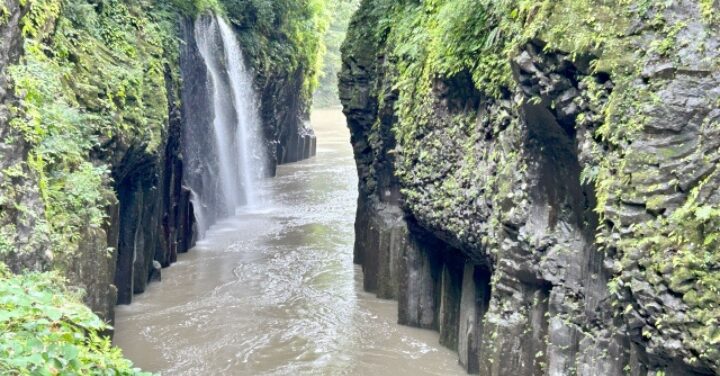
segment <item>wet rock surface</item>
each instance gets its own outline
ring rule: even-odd
[[[19,272],[25,269],[45,269],[52,261],[52,257],[45,249],[49,243],[47,236],[33,231],[44,211],[38,187],[38,178],[25,163],[29,147],[18,130],[10,126],[12,115],[11,109],[18,104],[8,68],[17,63],[23,52],[23,42],[20,21],[27,11],[27,7],[21,6],[20,1],[6,1],[4,7],[5,20],[0,23],[0,172],[0,188],[3,192],[0,207],[0,225],[4,229],[0,235],[0,258],[4,260],[13,271]],[[31,215],[24,215],[14,203],[22,203],[29,213],[39,213],[38,217]],[[15,171],[8,174],[9,168]]]
[[[471,373],[486,375],[711,375],[720,372],[712,340],[700,345],[697,333],[711,329],[717,301],[688,299],[689,282],[675,291],[671,286],[679,268],[666,264],[664,271],[645,273],[662,263],[649,260],[655,252],[674,253],[670,245],[663,252],[642,243],[650,228],[663,229],[673,212],[695,200],[692,195],[701,194],[704,205],[718,207],[714,134],[718,128],[718,75],[716,50],[693,60],[700,43],[718,44],[717,33],[698,35],[705,29],[694,5],[683,3],[669,9],[667,17],[689,24],[683,33],[697,36],[681,48],[681,63],[657,57],[629,89],[657,99],[651,104],[642,104],[647,125],[627,143],[618,145],[596,135],[616,85],[611,75],[590,69],[594,56],[575,56],[547,48],[542,40],[529,41],[514,52],[510,62],[515,86],[498,98],[478,92],[468,72],[433,77],[427,96],[415,104],[428,118],[418,120],[412,142],[395,140],[398,128],[411,126],[398,121],[394,80],[398,63],[381,37],[375,46],[362,28],[377,29],[370,12],[359,11],[344,49],[344,66],[340,78],[341,97],[348,120],[360,179],[355,259],[366,271],[368,290],[384,294],[377,286],[397,286],[400,323],[440,331],[443,345],[458,350],[460,363]],[[610,190],[589,176],[607,163],[615,164]],[[697,317],[700,303],[709,311]]]
[[[52,243],[39,186],[41,179],[28,164],[30,147],[18,129],[10,125],[10,120],[17,115],[10,110],[18,104],[7,69],[20,61],[27,38],[21,31],[21,19],[29,10],[18,1],[7,1],[1,12],[0,33],[0,168],[0,189],[2,193],[0,204],[0,259],[17,272],[28,270],[58,270],[67,277],[70,285],[85,291],[85,303],[104,319],[112,321],[115,304],[130,304],[135,294],[143,293],[151,281],[159,279],[158,264],[162,269],[175,262],[179,253],[187,252],[197,241],[198,231],[187,178],[202,166],[190,165],[184,154],[190,147],[201,147],[208,133],[191,134],[188,143],[185,132],[188,124],[202,124],[212,120],[212,115],[202,111],[207,89],[206,72],[192,35],[193,19],[179,15],[175,29],[180,56],[165,56],[166,60],[159,68],[159,85],[165,87],[168,98],[132,98],[127,100],[127,122],[141,130],[139,136],[124,128],[112,137],[97,135],[96,144],[86,159],[95,166],[106,166],[109,171],[103,186],[108,192],[105,223],[73,234],[73,241],[77,248],[65,255],[55,255],[50,251]],[[316,148],[315,137],[307,119],[309,105],[298,92],[306,76],[301,72],[268,72],[256,71],[256,85],[262,94],[263,127],[267,138],[267,147],[275,157],[271,162],[272,172],[277,164],[298,161],[314,155]],[[101,101],[103,83],[96,80],[103,75],[98,65],[112,63],[90,59],[77,64],[83,75],[89,76],[91,85],[70,86],[81,112],[91,115],[109,110]],[[155,106],[138,117],[132,106],[142,107],[141,102]],[[141,133],[151,127],[142,121],[154,123],[157,140]],[[45,20],[49,31],[59,20],[52,18]],[[125,61],[111,61],[124,67]],[[101,58],[112,58],[100,51]]]
[[[266,139],[269,140],[269,170],[273,175],[277,165],[296,162],[315,156],[317,149],[317,142],[316,137],[309,123],[309,103],[302,96],[303,81],[304,73],[299,70],[295,72],[268,72],[257,75],[255,84],[259,89],[261,104],[261,116],[263,121]]]

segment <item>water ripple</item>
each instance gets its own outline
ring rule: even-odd
[[[437,333],[397,326],[397,303],[382,300],[362,291],[361,271],[352,264],[357,177],[351,150],[344,134],[330,127],[342,127],[337,114],[325,113],[332,120],[326,124],[315,122],[321,145],[317,159],[280,167],[278,178],[261,182],[268,208],[239,211],[235,217],[222,221],[208,231],[207,238],[171,268],[163,270],[163,284],[154,284],[130,306],[118,309],[116,342],[139,366],[168,375],[445,375],[464,374],[458,365],[456,355],[438,345]]]

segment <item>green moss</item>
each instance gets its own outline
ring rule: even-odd
[[[177,72],[178,43],[175,37],[175,18],[173,10],[163,6],[154,6],[142,1],[104,0],[100,6],[81,0],[67,0],[61,5],[56,1],[29,1],[27,15],[22,19],[26,53],[18,64],[8,69],[15,84],[15,95],[21,99],[10,124],[19,132],[30,147],[27,164],[37,177],[40,194],[45,207],[45,217],[39,220],[48,224],[54,254],[72,253],[77,247],[79,229],[88,226],[102,226],[106,208],[113,196],[110,184],[109,167],[91,161],[91,153],[110,140],[144,145],[148,153],[153,153],[159,147],[168,119],[168,108],[165,75],[166,67],[173,66]]]
[[[699,0],[700,4],[702,15],[707,22],[711,24],[718,22],[718,16],[719,12],[715,0]]]
[[[9,19],[10,15],[10,11],[9,10],[5,4],[1,4],[3,5],[0,5],[0,25],[3,25],[7,23]]]
[[[697,37],[718,37],[717,2],[701,0],[678,9],[673,2],[626,0],[589,1],[455,0],[409,1],[365,0],[354,18],[343,51],[358,66],[383,78],[370,86],[382,109],[385,103],[384,94],[392,90],[398,94],[394,106],[397,121],[392,128],[397,140],[396,167],[407,209],[425,225],[456,235],[474,232],[491,255],[501,255],[502,224],[524,217],[524,174],[527,170],[523,129],[514,95],[518,92],[510,63],[528,42],[537,41],[549,53],[560,51],[581,64],[590,63],[590,74],[583,81],[582,98],[591,110],[576,119],[578,126],[592,132],[591,161],[583,161],[582,182],[594,185],[598,203],[595,211],[601,218],[595,243],[619,252],[618,263],[622,268],[613,280],[616,289],[624,272],[638,273],[658,291],[668,287],[686,296],[690,323],[718,322],[719,267],[717,205],[707,203],[711,184],[717,184],[717,176],[709,176],[685,203],[677,203],[677,191],[662,195],[651,190],[677,190],[677,184],[657,185],[658,166],[668,161],[696,163],[701,147],[685,158],[688,145],[660,146],[651,154],[634,144],[663,112],[663,99],[658,96],[672,84],[671,78],[647,76],[645,69],[661,63],[677,66],[698,64],[701,70],[718,70],[717,52],[706,51]],[[468,74],[484,108],[459,110],[469,119],[457,122],[441,112],[447,108],[436,88]],[[655,219],[641,224],[622,224],[618,218],[607,218],[607,208],[622,209],[620,198],[645,201]],[[685,340],[686,347],[699,353],[702,361],[720,362],[714,333],[695,330]],[[492,208],[489,215],[468,198],[478,196]],[[703,124],[703,134],[719,128],[718,122]],[[611,78],[613,88],[609,90],[596,74]],[[680,61],[689,55],[705,57],[692,61]],[[683,324],[667,323],[688,334]],[[647,179],[655,187],[637,187]],[[462,244],[476,246],[467,238],[460,238]],[[615,301],[612,306],[625,307],[628,303]],[[712,101],[709,109],[717,108],[720,102]],[[629,256],[639,252],[641,262]]]
[[[227,16],[237,28],[243,49],[255,70],[267,76],[284,75],[300,72],[303,79],[303,90],[302,97],[307,103],[311,102],[312,94],[317,87],[322,69],[322,61],[325,51],[322,37],[329,26],[330,18],[327,2],[322,0],[219,0]]]
[[[23,35],[27,37],[34,38],[42,35],[48,32],[47,27],[51,26],[53,22],[59,15],[63,5],[61,0],[20,0],[21,6],[28,8],[28,11],[21,21]]]

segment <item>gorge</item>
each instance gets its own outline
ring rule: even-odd
[[[192,251],[179,257],[178,263],[163,272],[163,282],[151,286],[130,305],[117,308],[114,341],[137,366],[170,375],[222,374],[254,375],[323,374],[384,375],[463,375],[453,353],[439,344],[436,333],[396,325],[397,304],[362,292],[362,273],[352,266],[353,222],[357,193],[352,154],[340,110],[314,110],[312,124],[318,137],[318,157],[303,162],[279,166],[276,178],[266,180],[259,186],[267,199],[261,208],[244,208],[213,226]]]
[[[647,1],[643,0],[347,0],[5,0],[0,6],[0,374],[144,374],[138,368],[170,375],[220,374],[397,375],[564,375],[703,376],[720,374],[720,173],[720,2],[716,0]]]

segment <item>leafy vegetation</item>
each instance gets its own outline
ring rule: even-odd
[[[328,1],[323,0],[219,0],[223,6],[227,16],[237,28],[241,44],[255,70],[267,76],[275,72],[284,72],[288,74],[300,72],[304,78],[302,98],[309,103],[320,77],[322,60],[325,50],[322,38],[329,25]]]
[[[342,0],[328,3],[328,11],[331,16],[331,22],[324,38],[324,43],[326,50],[322,64],[323,67],[318,87],[314,94],[313,104],[317,107],[330,107],[340,105],[338,97],[338,83],[337,76],[341,67],[341,55],[340,50],[342,43],[345,39],[347,30],[352,14],[357,8],[359,4],[359,0]]]
[[[82,304],[79,296],[65,289],[63,281],[55,274],[32,273],[20,276],[12,275],[4,264],[0,263],[0,374],[8,375],[150,375],[134,368],[131,363],[123,358],[119,349],[112,347],[109,338],[101,334],[110,328]]]
[[[106,144],[136,142],[144,145],[148,152],[153,152],[160,144],[167,121],[168,98],[165,80],[166,71],[177,60],[177,47],[172,10],[166,7],[155,7],[147,2],[107,0],[94,4],[81,0],[36,0],[28,2],[29,11],[22,21],[26,52],[20,63],[9,70],[15,84],[15,93],[20,101],[11,125],[18,130],[30,148],[27,164],[38,178],[40,192],[45,208],[45,217],[39,220],[47,224],[52,242],[51,248],[55,254],[72,253],[77,247],[79,228],[89,225],[99,227],[104,223],[106,206],[113,201],[109,167],[101,161],[92,161],[90,155]],[[55,28],[46,27],[54,22]]]

